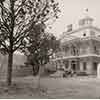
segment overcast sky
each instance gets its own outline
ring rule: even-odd
[[[53,25],[53,27],[50,32],[54,33],[58,38],[59,36],[59,35],[67,29],[67,25],[70,24],[74,24],[74,28],[76,26],[80,18],[85,17],[87,15],[88,15],[94,19],[94,21],[93,25],[96,26],[100,27],[100,0],[59,0],[60,5],[62,13],[61,12],[61,16]],[[88,13],[86,13],[85,9],[87,9],[88,7]]]

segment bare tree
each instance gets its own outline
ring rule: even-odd
[[[48,24],[46,23],[52,20],[50,19],[55,19],[59,16],[57,14],[59,11],[58,2],[57,2],[54,0],[0,0],[0,37],[1,51],[2,51],[7,54],[8,54],[8,64],[7,85],[9,86],[11,85],[12,75],[13,57],[14,52],[18,50],[20,50],[26,47],[27,42],[26,41],[26,36],[27,38],[29,34],[31,29],[33,28],[33,26],[39,23],[43,23]]]

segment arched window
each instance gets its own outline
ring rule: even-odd
[[[78,47],[77,47],[73,45],[72,44],[71,50],[71,54],[74,56],[79,55],[79,51]]]

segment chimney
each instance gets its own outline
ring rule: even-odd
[[[67,32],[73,31],[72,30],[72,24],[68,24],[70,25],[67,25]]]

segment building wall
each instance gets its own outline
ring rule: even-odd
[[[79,42],[81,41],[77,42],[77,40],[75,43],[75,41],[69,44],[67,44],[62,47],[63,49],[62,48],[63,55],[67,57],[70,56],[77,56],[82,55],[95,54],[100,55],[100,41],[92,40],[85,40],[87,41],[83,41]]]

